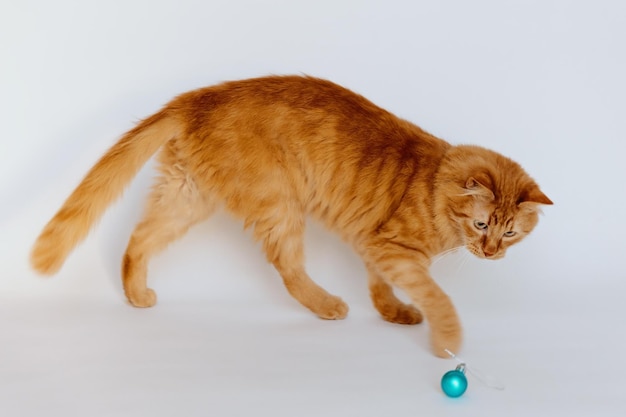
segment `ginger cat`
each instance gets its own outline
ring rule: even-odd
[[[553,204],[518,164],[499,154],[477,146],[454,146],[393,115],[360,96],[328,81],[309,77],[275,76],[220,84],[182,94],[122,137],[94,166],[46,226],[33,247],[31,263],[43,275],[57,272],[72,249],[85,238],[92,226],[153,154],[159,151],[160,173],[147,204],[145,215],[132,234],[123,260],[122,277],[126,296],[132,305],[146,308],[156,303],[156,293],[147,286],[147,265],[150,258],[188,230],[193,225],[207,218],[221,205],[253,229],[255,238],[261,240],[268,260],[278,270],[290,295],[323,319],[344,319],[349,308],[341,299],[325,291],[308,276],[303,265],[303,234],[306,215],[314,216],[352,245],[367,265],[372,302],[386,321],[407,324],[421,323],[423,316],[429,321],[434,354],[445,357],[444,348],[457,352],[462,342],[461,325],[451,301],[428,274],[432,257],[462,245],[479,258],[496,259],[503,257],[508,247],[522,240],[538,223],[538,205]],[[403,304],[393,293],[392,285],[406,291],[414,305]]]

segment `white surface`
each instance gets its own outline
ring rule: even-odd
[[[408,415],[555,416],[622,415],[624,383],[626,259],[623,242],[626,234],[624,141],[626,101],[626,5],[619,1],[435,1],[429,2],[297,1],[107,1],[4,1],[0,15],[0,110],[3,134],[0,143],[0,273],[0,416],[208,416],[357,416]],[[119,203],[111,209],[89,239],[74,252],[58,276],[44,281],[28,270],[27,255],[34,238],[91,165],[126,130],[180,92],[225,80],[277,73],[302,73],[329,78],[367,96],[378,104],[452,142],[481,144],[509,155],[526,167],[554,202],[531,237],[498,262],[481,261],[459,254],[438,262],[433,273],[455,301],[465,327],[464,358],[507,383],[505,392],[484,388],[470,376],[470,390],[459,400],[446,399],[438,388],[439,377],[455,363],[433,357],[428,350],[427,325],[405,327],[384,323],[369,304],[364,268],[348,247],[313,223],[307,235],[308,271],[322,285],[351,304],[349,319],[339,322],[319,321],[289,297],[276,274],[242,226],[222,213],[196,228],[151,263],[150,281],[161,299],[155,309],[137,310],[124,304],[119,281],[119,262],[153,174],[148,164]]]

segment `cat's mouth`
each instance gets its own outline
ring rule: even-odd
[[[483,249],[472,244],[468,244],[466,247],[470,253],[477,257],[481,259],[496,260],[501,259],[505,256],[504,252],[500,251],[493,253],[488,252]]]

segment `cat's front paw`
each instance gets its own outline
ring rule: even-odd
[[[135,307],[144,308],[151,307],[156,304],[157,299],[156,294],[153,290],[148,288],[141,292],[127,292],[127,297],[129,302]]]
[[[394,323],[409,325],[418,324],[423,321],[423,314],[415,307],[408,304],[394,304],[379,308],[379,310],[384,320]]]

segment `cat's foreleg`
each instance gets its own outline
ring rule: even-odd
[[[370,296],[374,305],[384,319],[387,321],[400,324],[417,324],[423,322],[423,317],[420,311],[413,305],[404,303],[397,298],[393,292],[392,287],[375,271],[369,270],[369,284]]]
[[[382,279],[406,292],[413,302],[421,311],[429,323],[431,334],[431,344],[433,351],[437,356],[446,357],[445,348],[454,352],[459,351],[462,341],[462,329],[455,309],[450,299],[433,280],[428,271],[429,261],[428,257],[417,250],[389,241],[367,243],[363,252],[368,269],[380,275]]]

